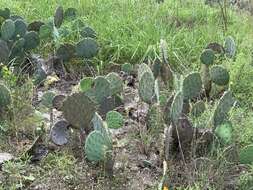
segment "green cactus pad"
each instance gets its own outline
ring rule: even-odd
[[[0,85],[0,109],[4,109],[8,107],[10,105],[11,101],[11,95],[10,91],[5,85],[1,84]]]
[[[23,21],[25,20],[18,19],[14,22],[15,26],[15,30],[14,37],[17,39],[23,37],[24,37],[25,33],[26,35],[27,29],[27,24]]]
[[[11,60],[15,58],[16,57],[23,57],[24,55],[24,48],[25,42],[24,38],[21,38],[15,42],[12,47],[11,50],[10,56],[9,56]]]
[[[8,46],[6,42],[2,40],[0,40],[0,63],[6,63],[8,60],[10,51]]]
[[[200,57],[201,63],[207,65],[211,65],[213,64],[215,59],[215,55],[213,51],[210,49],[207,49],[203,50],[203,51]]]
[[[45,25],[45,23],[41,21],[34,21],[30,23],[27,28],[28,31],[32,31],[39,32],[41,27],[41,26]]]
[[[151,70],[147,65],[143,63],[143,64],[140,65],[138,71],[139,89],[139,95],[142,100],[147,103],[151,103],[154,95],[154,91],[155,79]]]
[[[64,18],[64,11],[62,6],[58,6],[55,12],[54,17],[54,24],[56,28],[60,28],[61,24],[62,25]]]
[[[44,24],[40,27],[39,32],[39,37],[42,39],[48,39],[52,38],[53,34],[53,26],[49,24]]]
[[[226,91],[221,98],[214,112],[213,119],[214,130],[217,126],[218,126],[224,123],[228,118],[228,113],[232,107],[234,103],[234,100],[231,91]]]
[[[61,120],[54,124],[54,125],[51,130],[50,134],[51,140],[52,140],[54,144],[61,146],[68,143],[69,136],[68,132],[69,132],[68,128],[69,124],[65,120]]]
[[[54,96],[54,97],[52,101],[52,104],[55,109],[59,111],[61,111],[62,106],[64,101],[66,97],[65,95],[58,95]]]
[[[106,115],[106,121],[108,128],[114,129],[118,129],[122,127],[124,123],[124,121],[123,117],[119,112],[115,111],[109,111]]]
[[[3,17],[5,19],[9,19],[10,17],[10,13],[11,15],[10,10],[11,9],[6,8],[4,9],[0,9],[0,17]]]
[[[10,19],[8,19],[4,21],[1,27],[1,36],[3,40],[10,40],[13,36],[15,32],[15,26],[14,22]]]
[[[125,64],[121,65],[121,71],[126,72],[124,73],[130,74],[133,70],[133,65],[129,63],[123,63]]]
[[[85,92],[90,89],[91,89],[94,83],[94,78],[92,77],[86,77],[82,79],[79,84],[79,89],[80,87],[81,92]]]
[[[210,71],[210,75],[212,82],[213,82],[218,85],[223,86],[227,85],[229,82],[230,77],[228,71],[224,67],[217,65],[216,65],[212,67]]]
[[[219,137],[222,142],[222,143],[226,144],[231,143],[232,139],[233,129],[232,124],[229,122],[227,122],[223,124],[218,126],[217,127],[215,130],[215,134]]]
[[[183,95],[185,100],[189,100],[198,96],[199,95],[202,88],[202,82],[201,77],[199,73],[195,72],[196,73],[192,73],[188,75],[187,75],[183,81]]]
[[[27,32],[24,37],[25,41],[24,49],[26,50],[30,50],[36,48],[38,45],[39,47],[40,41],[40,39],[38,33],[37,33],[34,31],[29,31],[31,32]]]
[[[203,102],[202,100],[197,102],[192,106],[191,110],[191,114],[195,117],[198,117],[202,115],[204,112],[206,108],[204,101]]]
[[[64,19],[69,20],[74,20],[77,16],[77,9],[73,8],[67,8],[64,13]]]
[[[43,68],[39,67],[38,68],[37,67],[33,76],[33,81],[35,85],[39,85],[44,84],[42,83],[46,80],[47,76],[47,75]]]
[[[94,39],[90,38],[87,38],[79,42],[76,46],[76,52],[79,57],[87,59],[90,59],[94,57],[98,54],[99,48],[98,44],[97,43]]]
[[[101,132],[97,131],[92,131],[88,136],[85,143],[85,154],[88,160],[91,161],[95,162],[104,161],[108,152],[112,151],[112,145],[108,143],[106,139]]]
[[[90,123],[94,115],[96,108],[96,104],[87,96],[83,93],[76,93],[69,96],[64,100],[62,107],[63,114],[65,118],[72,126],[76,128],[80,128],[89,129],[90,127]]]
[[[180,117],[181,117],[183,106],[183,94],[180,90],[175,96],[171,105],[170,116],[171,119],[174,124],[177,124]]]
[[[253,144],[252,144],[250,145],[249,145],[245,147],[242,149],[241,150],[239,154],[240,163],[243,164],[252,164],[253,162]]]
[[[71,60],[73,57],[74,59],[75,51],[75,46],[71,45],[73,44],[66,43],[64,44],[63,44],[57,49],[56,54],[56,55],[64,61],[67,62]]]
[[[234,40],[232,36],[228,36],[225,40],[224,46],[225,48],[225,53],[228,58],[233,58],[235,56],[236,52],[236,45]]]
[[[50,91],[46,92],[45,92],[42,97],[41,100],[41,104],[47,107],[48,108],[53,108],[53,100],[56,95],[54,92]]]
[[[225,50],[224,50],[223,46],[216,42],[211,42],[213,43],[209,43],[206,48],[206,49],[210,49],[213,50],[214,53],[220,54],[224,54]]]
[[[12,15],[11,14],[10,19],[14,21],[14,22],[19,19],[19,20],[23,20],[24,22],[24,18],[18,15]]]
[[[121,93],[123,90],[123,82],[119,75],[117,73],[113,72],[109,73],[106,77],[106,78],[110,83],[111,95],[113,95]]]
[[[84,38],[96,38],[97,35],[96,34],[95,29],[94,31],[91,27],[87,26],[85,27],[80,31],[80,35]]]

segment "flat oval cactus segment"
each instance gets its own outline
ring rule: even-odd
[[[90,38],[85,38],[76,45],[76,52],[79,57],[87,59],[90,59],[94,57],[98,54],[99,48],[98,44],[97,43],[94,39]]]
[[[24,18],[18,15],[12,15],[11,14],[10,19],[14,21],[14,22],[19,19],[19,20],[23,20],[24,22]]]
[[[97,162],[105,160],[107,152],[110,151],[112,151],[111,146],[107,141],[101,132],[97,131],[92,131],[88,136],[85,143],[85,154],[88,160],[90,161]]]
[[[28,31],[32,31],[39,32],[41,26],[45,25],[45,23],[41,21],[34,21],[30,23],[27,28]]]
[[[205,111],[206,107],[204,101],[199,101],[197,102],[193,105],[191,109],[191,113],[194,117],[198,117],[202,115]]]
[[[225,123],[219,126],[215,129],[215,134],[220,138],[222,142],[226,144],[231,143],[232,139],[233,129],[232,124],[228,122]]]
[[[90,124],[96,110],[96,104],[87,96],[83,93],[76,93],[69,96],[64,100],[61,110],[63,111],[64,118],[74,127],[78,128],[82,128],[86,129],[90,127]]]
[[[10,52],[9,48],[6,42],[2,40],[0,40],[0,63],[6,63],[8,61]]]
[[[180,90],[175,96],[171,105],[170,113],[170,117],[173,123],[176,124],[177,124],[179,119],[181,116],[183,108],[183,94]]]
[[[54,24],[56,28],[60,28],[61,24],[62,25],[64,18],[64,11],[62,6],[58,6],[55,12],[54,17]]]
[[[51,130],[50,137],[51,135],[51,139],[53,143],[60,146],[64,145],[68,143],[69,135],[69,131],[68,126],[69,126],[68,122],[64,121],[66,120],[61,120],[54,124],[54,125]]]
[[[48,108],[53,108],[53,100],[56,95],[55,93],[51,91],[48,91],[44,93],[41,99],[41,104],[47,107]]]
[[[13,45],[11,49],[10,56],[9,55],[10,59],[14,59],[16,57],[23,57],[24,55],[24,46],[25,42],[24,38],[20,38],[20,39],[16,41]]]
[[[42,39],[48,39],[52,38],[53,34],[53,26],[49,24],[44,24],[40,27],[39,32],[39,37]]]
[[[124,73],[130,74],[133,70],[133,65],[129,63],[123,63],[125,64],[121,65],[121,71],[126,72]]]
[[[187,75],[183,81],[183,95],[185,100],[189,100],[198,96],[199,95],[202,88],[202,82],[200,74],[201,73],[195,72],[188,75]]]
[[[5,85],[1,84],[0,85],[0,109],[4,109],[8,107],[11,103],[11,95],[10,91]]]
[[[210,71],[210,75],[212,82],[213,82],[218,85],[223,86],[227,85],[229,82],[230,77],[228,71],[224,67],[217,65],[215,66],[213,66]]]
[[[4,9],[0,9],[0,17],[3,17],[5,19],[9,19],[10,17],[10,13],[11,15],[10,9],[6,8]]]
[[[1,27],[1,36],[3,40],[10,40],[13,36],[15,32],[15,26],[14,22],[10,19],[8,19],[4,21]]]
[[[212,65],[213,64],[215,59],[215,55],[213,51],[210,49],[205,49],[201,54],[200,59],[202,64],[208,65]]]
[[[121,93],[123,90],[123,82],[119,75],[117,73],[113,72],[109,73],[106,77],[106,78],[110,83],[111,94],[113,95]]]
[[[228,58],[233,58],[235,56],[236,52],[236,45],[234,40],[232,36],[228,36],[225,40],[224,46],[225,48],[225,53]]]
[[[24,20],[18,19],[14,22],[15,26],[15,31],[14,36],[15,38],[19,38],[24,37],[25,33],[26,35],[27,29],[27,25]]]
[[[209,43],[206,48],[206,49],[210,49],[213,50],[214,53],[220,54],[224,54],[225,51],[223,46],[216,42],[211,42],[213,43]]]
[[[85,27],[80,31],[80,35],[85,38],[96,38],[97,35],[96,34],[95,30],[88,26]]]
[[[76,18],[77,16],[77,9],[73,8],[67,8],[64,13],[64,19],[68,20],[72,20]]]
[[[39,36],[37,32],[31,31],[32,32],[27,32],[25,36],[24,35],[25,42],[24,49],[27,50],[35,49],[38,45],[39,47],[40,41],[40,40]]]
[[[33,76],[33,81],[35,85],[40,85],[46,80],[47,76],[47,75],[43,68],[39,67],[37,68],[36,69],[36,70]]]
[[[124,119],[122,115],[119,112],[115,111],[111,111],[107,113],[106,116],[106,120],[108,128],[114,129],[118,129],[122,127],[124,123]]]
[[[252,164],[253,162],[253,144],[249,145],[245,147],[240,151],[239,155],[240,163],[243,164]]]
[[[65,101],[66,96],[64,95],[58,95],[54,96],[54,97],[52,101],[52,104],[55,109],[59,111],[61,111],[62,106],[64,99]]]
[[[67,62],[71,60],[74,56],[75,52],[75,46],[71,44],[67,43],[64,43],[66,44],[62,44],[58,49],[57,48],[56,55],[64,61]]]
[[[85,92],[93,87],[94,82],[94,78],[92,77],[87,77],[83,78],[80,82],[79,85],[81,92]]]

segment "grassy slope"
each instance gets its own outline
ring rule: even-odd
[[[183,65],[187,68],[192,68],[197,69],[199,66],[199,55],[207,43],[215,41],[222,43],[226,35],[230,35],[234,37],[238,46],[237,58],[234,62],[226,63],[230,70],[232,80],[231,87],[236,96],[242,103],[242,108],[235,110],[232,115],[233,122],[237,131],[237,141],[241,144],[247,144],[253,141],[253,131],[252,127],[253,123],[252,105],[253,99],[253,62],[252,58],[253,46],[253,19],[243,14],[238,14],[229,10],[229,22],[228,31],[224,34],[222,27],[221,15],[219,9],[209,7],[194,1],[185,1],[182,5],[175,0],[159,5],[155,3],[148,3],[147,0],[86,0],[61,0],[57,1],[45,0],[0,0],[0,7],[9,7],[14,12],[23,16],[29,20],[39,19],[40,20],[46,20],[53,15],[55,7],[60,4],[66,7],[77,7],[80,15],[98,32],[102,50],[99,58],[105,63],[112,61],[119,63],[126,61],[136,63],[140,61],[149,48],[157,48],[157,44],[161,38],[166,39],[169,45],[169,53],[171,62],[174,66]],[[181,26],[177,27],[175,25],[176,20],[180,20]]]

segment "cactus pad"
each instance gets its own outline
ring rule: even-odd
[[[227,122],[223,124],[218,126],[215,130],[215,134],[220,138],[221,142],[226,144],[231,143],[232,139],[233,129],[232,124],[229,122]]]
[[[8,107],[10,105],[11,101],[11,96],[10,91],[5,85],[1,84],[0,84],[0,109],[4,109]]]
[[[94,78],[90,77],[86,77],[82,79],[79,84],[79,89],[80,87],[81,92],[85,92],[90,89],[91,89],[94,83]]]
[[[106,158],[107,153],[110,151],[112,151],[112,145],[108,143],[106,139],[101,132],[97,131],[92,131],[88,136],[85,143],[85,153],[88,160],[91,161],[95,162],[104,161]]]
[[[123,90],[123,82],[119,75],[117,73],[113,72],[109,73],[106,77],[106,78],[110,83],[111,95],[114,95],[122,92]]]
[[[69,96],[64,100],[62,107],[63,114],[65,118],[73,127],[80,128],[89,129],[90,125],[90,123],[94,115],[96,108],[96,104],[87,96],[83,93],[76,93]]]
[[[8,61],[10,51],[8,46],[6,42],[2,40],[0,40],[0,63],[4,63]]]
[[[54,96],[54,97],[52,101],[52,104],[55,109],[59,111],[60,111],[64,100],[65,100],[66,96],[64,95],[58,95]]]
[[[41,21],[34,21],[30,23],[27,28],[28,31],[32,31],[39,32],[41,26],[45,25],[45,23]]]
[[[199,73],[195,72],[196,73],[192,73],[188,75],[187,75],[183,81],[183,95],[185,100],[189,100],[198,96],[199,95],[202,88],[202,82],[201,77]]]
[[[229,36],[225,39],[224,48],[225,46],[225,53],[228,58],[233,58],[235,56],[236,52],[236,45],[234,40],[233,37]]]
[[[96,34],[95,29],[94,31],[91,27],[87,26],[85,27],[80,31],[80,35],[84,38],[96,38]]]
[[[240,162],[242,164],[252,164],[253,162],[253,144],[249,145],[245,147],[241,150],[239,154]]]
[[[65,43],[67,44],[63,44],[57,49],[56,54],[56,55],[64,61],[68,62],[69,61],[74,57],[75,51],[75,47],[71,44]]]
[[[35,48],[40,44],[40,40],[39,36],[36,32],[32,31],[31,32],[27,32],[25,36],[24,35],[25,42],[24,49],[26,50],[30,50]]]
[[[183,106],[183,94],[180,90],[175,96],[171,105],[170,115],[171,121],[172,119],[173,124],[177,124],[180,117],[181,117]]]
[[[64,18],[64,11],[62,6],[58,6],[55,12],[54,17],[54,24],[56,28],[60,28],[61,24],[62,25]]]
[[[15,42],[12,47],[11,52],[9,57],[11,58],[9,59],[14,59],[16,57],[23,57],[24,55],[24,46],[25,42],[24,38],[21,38]]]
[[[216,65],[212,67],[210,71],[210,75],[211,79],[214,83],[218,85],[223,86],[227,85],[229,82],[230,77],[228,71],[224,67],[217,65]]]
[[[3,17],[5,19],[9,19],[10,17],[10,13],[11,15],[10,10],[11,9],[6,8],[4,9],[0,9],[0,17]]]
[[[50,91],[46,92],[45,92],[42,97],[41,100],[41,104],[48,108],[53,108],[53,100],[56,95],[54,92]]]
[[[6,40],[10,40],[13,36],[15,32],[15,26],[14,22],[10,19],[8,19],[4,21],[1,27],[1,33],[2,39]]]
[[[191,113],[194,117],[198,117],[203,114],[206,108],[204,101],[199,101],[197,102],[193,105],[191,109]]]
[[[39,37],[42,39],[50,39],[53,35],[53,26],[49,24],[43,24],[39,29]]]
[[[64,19],[68,20],[72,20],[76,18],[77,16],[77,9],[73,8],[67,8],[64,13]]]
[[[125,64],[121,65],[121,71],[126,72],[124,73],[130,74],[133,70],[133,65],[129,63],[123,63]]]
[[[26,35],[27,29],[27,24],[23,21],[25,20],[18,19],[14,22],[15,26],[15,30],[14,37],[17,39],[21,37],[24,37],[25,33]]]
[[[99,47],[97,43],[94,39],[90,38],[85,38],[85,39],[79,42],[76,46],[76,52],[79,57],[87,59],[90,59],[94,57],[98,54],[99,48]]]
[[[55,144],[61,146],[68,143],[69,134],[68,133],[68,128],[69,124],[66,121],[62,120],[54,124],[54,126],[52,128],[50,133],[51,139]]]
[[[202,63],[203,64],[207,65],[211,65],[213,64],[215,59],[215,55],[213,51],[210,49],[205,49],[204,51],[203,49],[202,55],[201,53],[200,59]]]
[[[118,112],[116,111],[109,111],[106,115],[106,121],[108,128],[115,129],[121,128],[123,126],[124,122],[123,116]]]

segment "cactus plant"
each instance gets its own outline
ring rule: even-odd
[[[39,37],[42,39],[48,39],[52,38],[53,34],[53,26],[50,24],[42,24],[44,25],[40,26],[39,31],[38,29]]]
[[[61,146],[68,143],[69,134],[68,133],[68,128],[69,124],[65,120],[61,120],[57,122],[56,122],[52,128],[50,134],[51,140],[52,140],[54,144]]]
[[[76,18],[77,16],[77,9],[73,8],[67,8],[64,12],[64,19],[68,20],[72,20]]]
[[[13,36],[15,32],[15,26],[14,22],[10,19],[8,19],[4,21],[1,27],[1,35],[2,39],[8,41],[6,40],[10,40]]]
[[[110,83],[111,95],[113,95],[121,93],[123,90],[123,82],[119,75],[117,73],[113,72],[109,73],[106,77],[106,78]]]
[[[45,25],[45,23],[41,21],[34,21],[30,23],[29,22],[27,29],[28,31],[32,31],[39,32],[40,28],[41,28],[41,26]]]
[[[10,51],[8,46],[6,42],[2,40],[0,40],[0,63],[6,63],[8,60]]]
[[[27,32],[24,37],[25,41],[24,48],[26,50],[30,50],[35,48],[40,44],[40,40],[39,36],[36,32],[32,31],[28,32]]]
[[[171,105],[170,116],[170,117],[172,121],[172,123],[176,125],[177,124],[180,117],[181,117],[183,106],[183,93],[180,91],[178,91],[175,96]]]
[[[212,65],[214,62],[215,56],[214,52],[210,49],[205,49],[204,51],[203,49],[202,55],[201,53],[200,59],[202,63],[203,64],[208,65]]]
[[[54,96],[54,97],[52,101],[52,104],[55,109],[59,111],[61,111],[62,105],[66,97],[65,95],[58,95]]]
[[[183,95],[185,100],[189,100],[198,96],[199,95],[202,88],[202,83],[200,74],[196,72],[195,72],[186,76],[184,80],[183,81]]]
[[[54,24],[56,28],[60,28],[61,24],[62,25],[64,18],[64,11],[62,6],[58,6],[56,9],[54,16]]]
[[[106,121],[108,128],[114,129],[118,129],[118,128],[122,127],[124,122],[123,117],[119,112],[115,111],[109,111],[106,115]]]
[[[225,49],[225,53],[228,58],[233,58],[235,56],[236,52],[236,45],[234,40],[232,36],[228,36],[225,40],[224,45]]]
[[[61,45],[60,46],[57,50],[56,53],[56,55],[64,61],[67,62],[74,57],[75,53],[75,46],[71,44],[67,43]]]
[[[126,72],[124,73],[130,74],[133,70],[133,65],[129,63],[125,63],[121,65],[121,71]]]
[[[90,77],[86,77],[82,79],[79,84],[79,89],[80,87],[81,92],[85,92],[90,89],[91,89],[94,83],[94,78]]]
[[[12,47],[11,50],[9,57],[11,60],[17,57],[19,57],[23,58],[24,54],[24,50],[25,40],[24,38],[21,38],[15,42]]]
[[[16,21],[15,19],[14,25],[15,23],[15,27],[14,38],[16,39],[20,39],[18,38],[24,37],[25,33],[26,35],[27,29],[27,24],[23,21],[25,20],[18,19]]]
[[[0,85],[0,108],[1,110],[6,108],[10,105],[11,101],[11,95],[10,91],[5,85],[1,84]]]
[[[62,109],[64,117],[73,127],[78,128],[82,128],[85,130],[89,130],[90,126],[90,123],[94,115],[96,108],[96,104],[87,96],[83,93],[76,93],[69,96],[64,100],[61,110]]]
[[[77,42],[76,48],[76,52],[79,57],[87,59],[90,59],[96,56],[98,53],[99,48],[97,43],[94,39],[90,38],[86,38],[84,39],[78,43]]]
[[[210,71],[210,75],[212,82],[213,82],[218,85],[223,86],[227,85],[229,83],[229,79],[230,77],[228,72],[224,67],[217,65],[216,65],[212,67]]]
[[[4,9],[0,9],[0,17],[4,18],[5,19],[9,19],[10,17],[10,13],[11,15],[10,10],[11,9],[6,8]]]
[[[203,102],[202,100],[197,102],[192,106],[191,110],[191,114],[195,117],[198,117],[202,115],[204,112],[206,108],[204,101]]]
[[[108,142],[102,133],[98,131],[92,131],[88,136],[85,143],[85,155],[86,155],[88,160],[94,162],[105,161],[106,159],[107,154],[112,151],[112,144],[109,144]]]
[[[85,27],[80,31],[80,35],[84,38],[96,38],[97,35],[96,34],[95,29],[94,31],[91,27],[87,26]]]
[[[53,100],[56,95],[55,93],[51,91],[49,91],[45,92],[42,96],[41,100],[41,104],[48,108],[53,108]]]
[[[242,164],[252,164],[253,162],[253,144],[251,144],[247,146],[240,150],[239,157],[241,165]]]
[[[215,132],[216,135],[221,139],[222,143],[226,144],[231,143],[232,139],[233,129],[232,124],[230,122],[226,122],[216,127]]]

